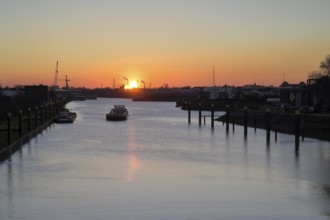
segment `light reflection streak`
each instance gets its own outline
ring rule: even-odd
[[[11,220],[14,215],[14,211],[15,211],[14,207],[13,196],[13,175],[12,162],[10,161],[8,161],[7,178],[7,193],[8,199],[7,204],[8,216]]]
[[[129,163],[128,172],[126,180],[128,181],[132,181],[134,177],[133,175],[135,171],[139,169],[140,167],[139,161],[136,153],[137,149],[136,148],[136,133],[135,129],[134,124],[130,123],[128,126],[128,150],[129,156],[128,154]]]

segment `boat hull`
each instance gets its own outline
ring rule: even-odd
[[[107,115],[106,118],[108,121],[122,121],[127,120],[127,116],[121,116],[111,115]]]
[[[54,122],[57,123],[73,123],[74,121],[74,119],[67,118],[65,119],[55,119]]]
[[[114,108],[107,114],[106,115],[106,120],[111,121],[122,121],[127,120],[128,114],[128,112],[125,106],[126,105],[114,105]]]
[[[55,117],[54,122],[57,123],[73,123],[75,121],[77,114],[73,112],[66,111],[62,111],[64,112],[61,112]]]

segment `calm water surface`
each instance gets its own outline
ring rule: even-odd
[[[215,130],[211,130],[209,119],[205,125],[198,127],[197,113],[193,113],[192,124],[188,125],[186,112],[174,107],[174,103],[160,103],[134,102],[123,99],[100,99],[81,102],[70,102],[67,107],[78,113],[76,121],[72,124],[55,124],[27,144],[9,160],[0,164],[0,220],[56,220],[60,219],[77,220],[135,220],[224,219],[233,220],[290,219],[295,220],[330,219],[330,143],[307,138],[301,145],[299,155],[294,152],[294,136],[279,134],[277,143],[273,139],[268,148],[266,144],[265,131],[250,129],[246,141],[243,137],[243,128],[238,126],[226,136],[223,123],[215,123]],[[110,122],[105,120],[105,116],[113,104],[126,104],[130,113],[129,120],[122,122]]]

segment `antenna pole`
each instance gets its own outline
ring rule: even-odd
[[[58,60],[56,63],[55,76],[54,81],[54,85],[57,86],[58,76]]]
[[[214,88],[215,86],[215,67],[213,65],[213,81],[212,82]]]

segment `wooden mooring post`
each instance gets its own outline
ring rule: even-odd
[[[44,113],[43,109],[44,111],[44,107],[42,104],[40,107],[40,124],[43,125],[44,121],[43,122],[44,117]]]
[[[257,116],[255,113],[254,118],[254,130],[256,133],[257,123]]]
[[[275,142],[277,142],[277,133],[278,133],[276,128],[275,131]]]
[[[270,141],[270,137],[271,123],[271,113],[270,108],[267,108],[266,111],[266,141],[269,145]]]
[[[214,129],[214,105],[212,102],[211,107],[211,128]]]
[[[304,126],[304,122],[302,118],[301,118],[300,122],[301,120],[300,124],[301,134],[300,132],[301,137],[301,141],[304,142],[305,132]]]
[[[229,131],[229,120],[230,114],[229,109],[229,105],[226,105],[226,133],[230,132]]]
[[[300,123],[301,119],[300,110],[296,110],[295,113],[295,151],[299,151],[299,145],[300,129]]]
[[[49,110],[49,105],[47,104],[45,104],[45,122],[48,122],[49,118],[49,113],[48,108]]]
[[[201,126],[202,122],[201,123],[202,119],[202,110],[201,103],[199,103],[199,107],[198,111],[199,117],[199,126]]]
[[[248,118],[248,110],[246,105],[244,108],[244,138],[248,137],[247,136],[247,132]]]
[[[28,133],[32,132],[31,131],[31,108],[26,109],[28,110]]]
[[[57,104],[55,104],[57,103],[53,104],[52,109],[53,116],[52,114],[53,118],[54,118],[57,113],[57,109],[56,108]],[[189,105],[189,107],[190,107],[190,106]]]
[[[189,101],[188,106],[188,122],[190,125],[191,121],[191,105]]]
[[[235,122],[236,124],[235,114],[233,114],[232,117],[232,132],[236,131],[235,130]]]
[[[38,108],[39,107],[35,106],[35,129],[37,129],[38,125]]]
[[[22,138],[23,136],[23,111],[21,110],[19,110],[19,130],[18,128],[19,132],[19,138]]]
[[[9,146],[11,144],[12,134],[11,121],[12,115],[13,114],[9,113],[7,115],[7,142]]]

